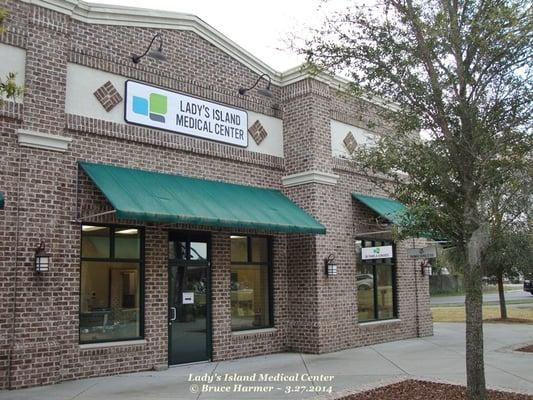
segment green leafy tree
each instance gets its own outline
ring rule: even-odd
[[[413,235],[424,232],[449,240],[458,252],[457,262],[463,265],[465,283],[467,396],[469,400],[486,399],[483,349],[482,300],[482,256],[490,240],[490,223],[484,211],[485,194],[499,187],[510,172],[525,170],[532,151],[531,122],[533,96],[531,70],[533,26],[531,1],[523,0],[384,0],[368,7],[356,1],[344,11],[333,13],[305,44],[299,47],[313,68],[343,73],[351,79],[350,92],[361,97],[377,96],[400,106],[390,108],[385,102],[381,115],[395,127],[395,134],[382,137],[376,147],[363,149],[356,156],[355,162],[371,177],[387,177],[389,184],[375,178],[392,196],[407,205],[410,211],[401,228],[402,235]],[[428,137],[422,141],[413,132],[421,131]]]
[[[8,73],[4,79],[0,78],[0,104],[2,103],[2,99],[13,99],[17,96],[20,96],[23,92],[23,88],[16,84],[16,73]],[[4,32],[4,22],[7,17],[7,11],[4,9],[0,9],[0,33]]]
[[[527,276],[532,272],[533,252],[530,234],[528,231],[515,231],[509,230],[503,234],[496,236],[492,238],[488,249],[484,257],[484,264],[487,269],[487,274],[491,276],[495,276],[498,288],[500,307],[500,314],[502,319],[508,319],[506,306],[503,281],[504,277],[511,278],[516,278],[522,276]]]
[[[495,276],[498,287],[501,319],[507,319],[507,313],[503,283],[504,277],[511,278],[527,275],[533,271],[533,239],[531,225],[533,190],[533,167],[531,163],[529,168],[510,175],[498,186],[486,192],[484,204],[485,218],[489,220],[490,228],[490,242],[483,258],[483,264],[486,270],[486,275]]]

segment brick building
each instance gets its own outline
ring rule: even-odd
[[[376,116],[380,105],[342,95],[343,79],[325,76],[309,76],[297,68],[279,74],[195,16],[89,4],[76,0],[1,0],[9,15],[0,38],[0,76],[12,70],[26,90],[22,98],[1,103],[0,117],[0,389],[48,384],[71,379],[161,368],[192,361],[229,359],[285,351],[320,353],[369,344],[432,334],[427,278],[407,256],[406,249],[418,245],[421,239],[393,243],[389,231],[399,205],[382,198],[383,193],[347,162],[350,155],[359,147],[393,131]],[[141,54],[155,37],[150,53],[134,62],[132,54]],[[261,75],[257,86],[240,95],[238,88],[252,86]],[[50,264],[38,273],[37,262]]]

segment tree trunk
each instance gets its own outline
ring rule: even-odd
[[[500,309],[501,319],[507,319],[507,312],[505,300],[504,290],[503,279],[503,275],[502,271],[498,270],[497,273],[497,280],[499,297]]]
[[[482,279],[481,254],[485,246],[486,237],[481,228],[478,228],[471,237],[467,245],[467,264],[464,275],[465,283],[466,339],[466,362],[467,384],[467,400],[486,400],[486,387],[484,366],[482,308]]]
[[[465,281],[465,290],[466,294],[465,299],[466,323],[466,362],[467,384],[467,396],[468,400],[486,400],[486,395],[484,365],[483,342],[482,307],[482,289],[481,270],[479,265],[471,265],[467,267],[464,275]]]

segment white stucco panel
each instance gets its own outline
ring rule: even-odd
[[[334,120],[331,120],[331,139],[332,153],[333,157],[347,158],[351,157],[343,142],[344,139],[349,132],[353,134],[358,146],[370,146],[375,144],[379,137],[380,136],[368,130]]]
[[[65,110],[66,113],[94,118],[122,124],[126,124],[124,117],[124,100],[108,112],[103,107],[94,95],[94,92],[109,80],[124,99],[125,95],[125,83],[128,78],[75,64],[69,63],[67,67],[67,80]],[[255,152],[283,157],[283,125],[281,119],[253,112],[248,110],[248,128],[258,119],[268,134],[258,146],[253,139],[250,135],[249,137],[247,150]]]
[[[283,144],[283,124],[281,119],[262,114],[256,113],[251,111],[247,111],[248,115],[248,127],[252,126],[258,119],[268,135],[258,146],[252,136],[249,134],[248,146],[248,150],[276,156],[280,157],[284,157]]]
[[[67,79],[65,109],[66,113],[84,116],[120,123],[124,123],[124,104],[123,102],[114,107],[111,111],[107,112],[94,95],[94,92],[108,81],[110,81],[124,99],[125,85],[126,78],[121,76],[82,66],[75,64],[69,63],[67,67]]]
[[[0,59],[2,60],[0,63],[0,78],[3,82],[11,71],[16,74],[15,81],[17,85],[24,86],[25,80],[25,65],[26,53],[24,49],[0,43]],[[14,99],[17,102],[22,102],[22,97]]]

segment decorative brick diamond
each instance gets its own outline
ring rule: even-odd
[[[343,140],[343,142],[346,148],[351,155],[355,150],[358,145],[358,144],[352,132],[348,132],[348,133]]]
[[[108,81],[93,93],[97,99],[107,112],[111,111],[111,110],[123,100],[122,96],[120,94],[110,81]]]
[[[259,120],[256,120],[256,121],[248,130],[250,134],[258,145],[266,138],[268,134],[264,128],[261,124]]]

